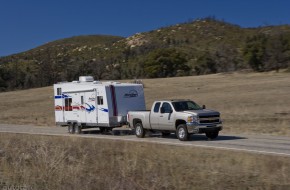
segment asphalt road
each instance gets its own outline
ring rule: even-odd
[[[36,134],[42,135],[65,136],[69,137],[72,136],[76,136],[82,138],[88,138],[103,139],[116,140],[129,141],[149,143],[154,143],[178,146],[198,147],[211,149],[215,149],[237,151],[241,151],[254,153],[261,154],[267,154],[283,156],[290,156],[290,138],[288,137],[275,136],[257,135],[243,135],[225,134],[221,132],[218,138],[214,140],[209,141],[204,135],[192,135],[190,140],[185,142],[179,141],[174,134],[173,134],[168,137],[162,137],[158,134],[149,134],[144,138],[138,138],[134,135],[125,135],[118,129],[121,135],[100,134],[97,130],[93,130],[84,131],[84,134],[78,135],[74,135],[68,134],[66,127],[41,127],[26,125],[16,125],[0,124],[0,132],[5,133],[13,133]]]

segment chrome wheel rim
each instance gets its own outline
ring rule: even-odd
[[[180,128],[178,132],[180,138],[184,138],[185,134],[185,130],[182,128]]]
[[[138,126],[136,128],[136,134],[139,135],[141,134],[141,128],[142,127]]]

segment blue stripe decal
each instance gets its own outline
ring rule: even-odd
[[[89,107],[84,109],[86,109],[86,111],[91,112],[95,110],[95,106],[94,105],[90,105],[86,103],[86,105]]]
[[[102,108],[98,109],[104,112],[108,112],[108,109]]]
[[[72,97],[71,96],[64,94],[60,95],[55,96],[55,99],[68,98]]]

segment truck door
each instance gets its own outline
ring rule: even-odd
[[[171,106],[168,102],[164,102],[161,107],[160,110],[160,114],[158,124],[158,129],[163,130],[174,130],[174,122],[173,113],[172,115],[173,110]]]
[[[159,129],[159,125],[158,124],[160,115],[161,116],[160,112],[160,108],[161,102],[156,102],[154,106],[153,110],[151,110],[150,119],[151,127],[154,129]]]

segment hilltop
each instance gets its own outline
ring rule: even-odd
[[[161,28],[156,30],[136,34],[127,38],[115,36],[94,35],[90,36],[78,36],[55,41],[25,52],[0,58],[0,91],[26,88],[47,86],[59,81],[69,80],[69,81],[77,79],[81,75],[92,75],[97,79],[109,79],[150,78],[184,76],[236,71],[244,69],[251,69],[258,72],[263,71],[275,70],[278,71],[282,68],[289,68],[290,52],[290,25],[273,26],[269,26],[254,28],[245,28],[212,18],[196,19],[189,22]]]

